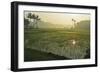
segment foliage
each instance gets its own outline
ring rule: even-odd
[[[35,14],[29,13],[28,14],[27,18],[29,18],[29,26],[27,27],[32,27],[33,25],[34,28],[38,28],[38,23],[40,20],[39,16]]]

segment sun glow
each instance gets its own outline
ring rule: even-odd
[[[77,21],[75,22],[79,22],[83,20],[90,20],[90,14],[85,14],[71,13],[64,13],[50,12],[38,12],[30,11],[26,11],[25,14],[26,15],[29,13],[35,14],[39,16],[40,17],[42,21],[52,23],[57,25],[57,26],[61,25],[59,26],[65,26],[69,27],[74,25],[73,21],[71,20],[73,19]]]

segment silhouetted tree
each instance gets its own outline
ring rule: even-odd
[[[35,27],[36,18],[35,20],[35,14],[32,14],[33,23],[34,29]]]
[[[38,23],[40,20],[39,16],[37,15],[35,16],[36,24],[36,28],[38,28]]]
[[[71,20],[74,22],[74,29],[76,25],[76,20],[74,19]]]
[[[31,13],[29,13],[27,17],[28,19],[29,17],[30,25],[34,26],[34,28],[38,28],[38,23],[40,19],[39,16]],[[32,21],[33,21],[33,22],[32,23]]]
[[[32,14],[32,13],[28,13],[27,19],[28,17],[29,19],[29,25],[33,25],[31,24]]]

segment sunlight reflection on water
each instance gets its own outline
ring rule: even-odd
[[[76,41],[74,40],[72,40],[72,44],[75,45],[76,43]]]
[[[70,40],[70,44],[72,45],[76,45],[77,41],[73,39],[74,40]]]

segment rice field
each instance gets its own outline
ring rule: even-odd
[[[90,58],[90,36],[89,32],[85,31],[69,31],[65,29],[25,29],[24,32],[24,48],[30,48],[29,50],[31,49],[39,51],[45,53],[50,53],[55,55],[58,56],[64,57],[64,59],[85,59]],[[38,59],[37,58],[39,57],[36,57],[34,59],[34,60],[31,59],[27,61],[36,61],[37,59],[38,62]],[[27,56],[27,52],[25,53],[24,54],[25,58],[24,56],[25,59],[29,58],[25,56]],[[33,53],[30,55],[34,57],[34,56],[37,56],[33,54],[35,53]],[[40,62],[42,59],[43,58],[39,59]],[[51,58],[51,60],[54,60],[54,58]],[[42,55],[41,53],[39,54],[40,53],[36,54],[39,55],[37,54]],[[47,60],[48,59],[43,59],[43,60]]]

